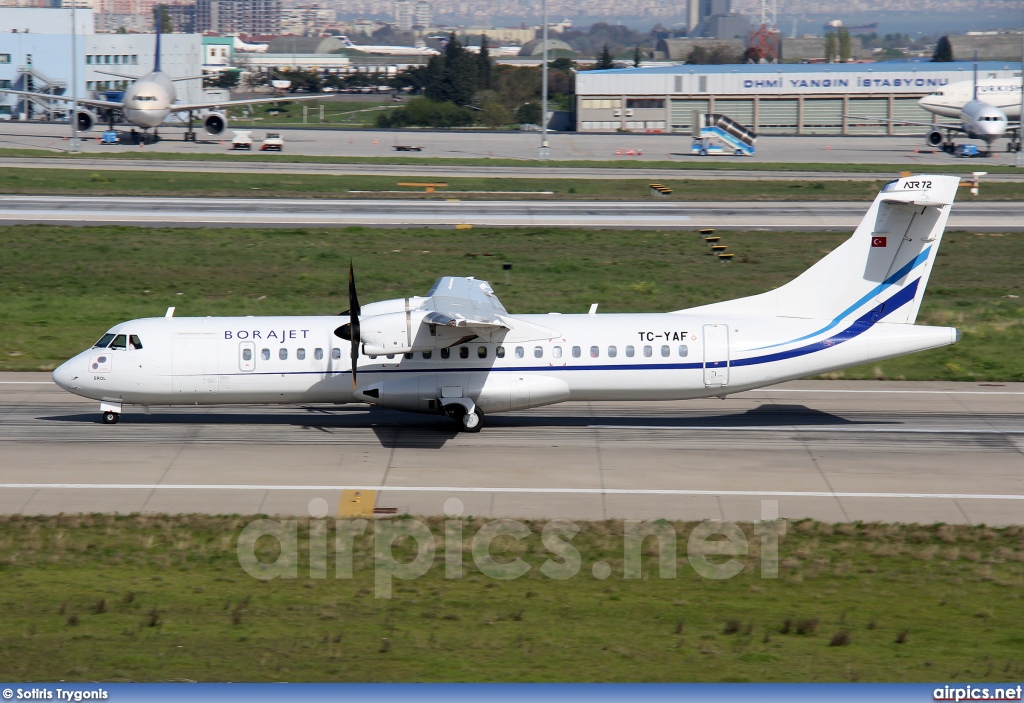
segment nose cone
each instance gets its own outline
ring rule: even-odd
[[[55,369],[52,374],[53,381],[60,387],[65,390],[72,391],[77,385],[77,373],[72,370],[72,360],[64,363]]]

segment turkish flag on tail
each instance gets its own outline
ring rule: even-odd
[[[883,236],[874,236],[872,238],[871,247],[887,247],[887,238]]]

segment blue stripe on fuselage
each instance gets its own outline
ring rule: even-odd
[[[913,259],[836,317],[826,326],[814,332],[792,340],[757,348],[750,351],[757,351],[793,343],[800,342],[829,331],[835,327],[843,320],[867,302],[879,295],[928,259],[929,246]]]

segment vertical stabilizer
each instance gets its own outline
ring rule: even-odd
[[[897,179],[886,184],[851,237],[797,278],[777,289],[763,294],[678,312],[712,312],[822,320],[823,327],[819,332],[831,330],[845,320],[855,320],[866,316],[892,323],[914,324],[960,180],[954,176],[931,176],[923,175]]]
[[[162,27],[164,15],[164,6],[161,4],[156,6],[156,17],[155,21],[156,27],[155,57],[154,72],[161,72],[161,41]]]
[[[972,100],[977,101],[978,99],[978,53],[975,49],[973,56],[973,75],[972,96]]]

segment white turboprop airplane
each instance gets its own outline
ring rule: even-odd
[[[69,96],[5,89],[0,89],[0,93],[13,94],[49,102],[73,103],[106,112],[113,130],[114,114],[118,112],[122,114],[126,122],[143,130],[142,140],[146,142],[160,139],[155,130],[173,113],[188,113],[188,127],[185,140],[195,140],[192,125],[196,113],[208,111],[202,118],[203,129],[211,136],[219,135],[227,128],[228,118],[223,110],[232,106],[284,101],[317,99],[321,96],[295,96],[199,103],[177,103],[175,82],[204,79],[203,75],[173,78],[160,69],[161,37],[158,21],[157,27],[154,70],[142,77],[107,71],[96,71],[103,74],[115,76],[133,81],[126,90],[122,102],[83,98],[73,99]],[[89,131],[97,121],[97,115],[89,110],[79,110],[75,116],[79,131]],[[149,128],[154,130],[152,137],[147,136]]]
[[[722,396],[847,367],[957,343],[961,334],[955,328],[914,325],[960,179],[952,176],[915,176],[886,183],[852,236],[802,275],[778,289],[750,297],[662,314],[589,314],[509,315],[485,281],[456,277],[441,277],[425,296],[381,301],[360,308],[350,268],[350,308],[345,325],[338,316],[203,318],[166,317],[134,320],[113,326],[97,343],[54,370],[53,381],[72,393],[99,401],[104,424],[116,423],[124,406],[235,404],[364,403],[412,412],[448,414],[466,431],[479,431],[485,414],[542,406],[569,400],[640,402]]]
[[[437,50],[427,47],[415,47],[391,45],[358,45],[349,40],[347,36],[340,36],[339,38],[347,48],[369,54],[377,55],[396,56],[431,56],[440,54]]]

